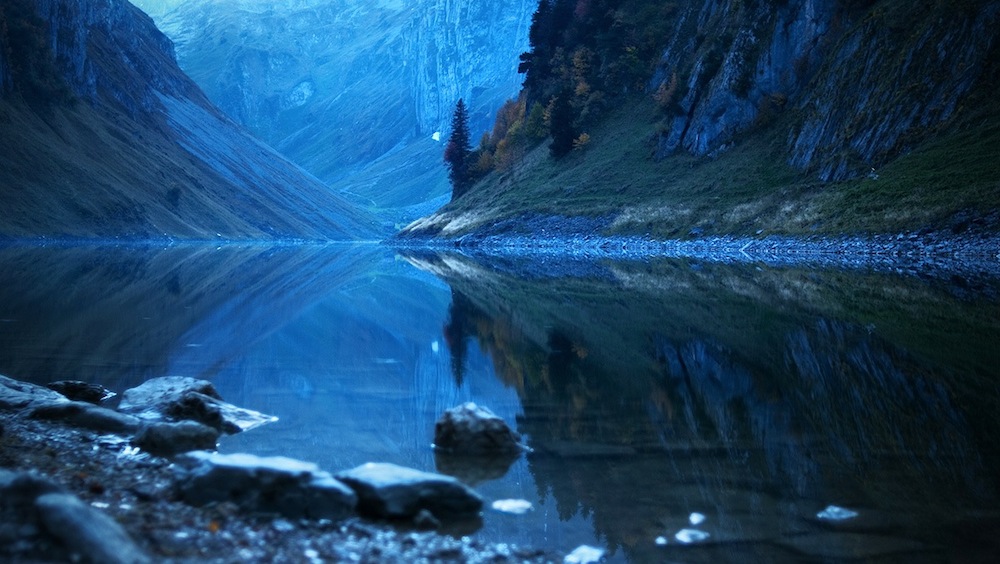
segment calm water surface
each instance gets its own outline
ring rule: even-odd
[[[343,247],[178,246],[167,248],[0,247],[0,374],[37,382],[82,378],[120,391],[155,376],[186,375],[212,380],[225,400],[280,417],[278,422],[223,440],[221,451],[305,458],[333,472],[374,460],[458,475],[488,500],[527,499],[534,510],[516,516],[488,510],[474,537],[567,551],[583,543],[606,548],[611,560],[708,562],[762,560],[990,561],[1000,550],[1000,416],[1000,282],[985,276],[924,277],[662,260],[648,263],[478,263],[463,257],[420,253],[403,256],[377,246]],[[466,400],[485,405],[517,427],[535,450],[511,464],[474,464],[437,457],[431,448],[434,422],[443,411]],[[850,512],[828,511],[840,520],[817,517],[831,505]]]

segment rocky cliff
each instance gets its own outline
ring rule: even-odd
[[[664,33],[666,48],[651,86],[678,93],[657,147],[661,156],[681,149],[697,155],[712,155],[726,150],[737,137],[789,109],[801,114],[788,136],[789,162],[798,168],[814,172],[822,181],[839,180],[869,172],[911,149],[953,118],[973,89],[996,80],[1000,3],[986,1],[955,3],[928,1],[913,4],[832,0],[791,0],[779,3],[707,0],[686,3],[679,11],[674,28]]]
[[[2,42],[0,120],[5,123],[0,140],[0,189],[6,212],[0,227],[0,235],[13,236],[239,238],[285,238],[348,239],[372,234],[370,221],[308,174],[256,140],[220,113],[176,64],[171,41],[158,31],[150,18],[124,0],[12,0],[2,6],[0,36]]]
[[[480,133],[490,128],[494,113],[505,100],[515,95],[521,82],[516,70],[517,56],[527,48],[527,32],[535,0],[487,0],[472,2],[421,0],[416,2],[349,0],[305,0],[277,3],[256,0],[190,1],[172,8],[169,1],[143,0],[136,3],[154,15],[160,28],[175,41],[180,65],[226,113],[321,179],[332,182],[358,172],[380,158],[395,155],[415,142],[426,144],[437,131],[445,135],[457,99],[464,98],[471,108],[473,130]],[[426,187],[415,194],[389,194],[380,189],[368,189],[363,177],[345,187],[383,205],[413,204],[448,190],[439,151],[418,150],[400,158],[389,177],[402,184],[419,175]],[[433,159],[435,174],[427,176],[428,159]]]

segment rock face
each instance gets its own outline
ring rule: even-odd
[[[134,414],[144,419],[153,420],[165,419],[171,421],[195,421],[229,434],[237,433],[274,420],[274,418],[258,412],[238,407],[224,402],[210,382],[187,377],[170,376],[150,379],[139,386],[125,391],[119,406],[120,412]]]
[[[358,501],[353,491],[313,464],[281,457],[262,458],[246,454],[225,455],[198,452],[185,455],[179,462],[186,467],[179,480],[179,493],[186,502],[199,506],[207,503],[226,501],[235,503],[246,511],[278,513],[289,518],[337,519],[349,516]]]
[[[480,0],[475,2],[370,0],[310,0],[275,4],[241,0],[184,2],[171,9],[171,2],[143,0],[136,3],[154,17],[162,30],[175,41],[180,65],[224,112],[321,179],[332,182],[377,160],[401,152],[413,142],[429,140],[435,132],[447,132],[456,101],[463,97],[469,107],[474,140],[491,126],[496,111],[505,100],[516,95],[522,78],[516,73],[518,55],[527,49],[527,33],[537,0]],[[351,191],[372,198],[379,206],[412,204],[439,194],[447,185],[441,159],[442,144],[437,150],[421,153],[392,176],[403,182],[420,170],[434,164],[436,174],[420,174],[436,187],[437,193],[391,194],[369,188],[363,178],[353,182]]]
[[[413,518],[423,510],[430,511],[436,519],[444,519],[474,515],[479,512],[483,504],[482,498],[466,486],[452,477],[420,471],[388,463],[369,463],[335,475],[338,479],[350,486],[358,494],[358,510],[363,513],[386,518]]]
[[[177,66],[171,41],[156,29],[150,18],[125,0],[9,0],[0,11],[0,119],[6,123],[0,135],[0,188],[5,194],[17,187],[17,197],[5,197],[5,216],[0,225],[0,236],[41,236],[163,238],[297,238],[346,240],[372,235],[370,220],[313,178],[225,118]]]
[[[477,455],[520,454],[526,447],[522,444],[520,435],[513,431],[504,420],[485,407],[470,402],[447,410],[435,424],[434,444],[436,448],[459,455]]]
[[[711,155],[725,150],[739,134],[766,123],[784,110],[799,109],[803,118],[788,135],[790,164],[814,172],[821,180],[838,180],[869,171],[896,157],[954,115],[968,93],[978,84],[995,80],[1000,16],[1000,3],[992,1],[975,2],[964,10],[942,3],[926,10],[909,4],[879,5],[831,0],[792,0],[780,3],[702,0],[688,3],[680,8],[651,88],[675,92],[658,148],[661,156],[681,149],[696,155]]]

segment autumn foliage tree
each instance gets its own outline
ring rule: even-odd
[[[470,174],[470,158],[471,152],[468,112],[464,102],[461,98],[457,103],[452,120],[450,137],[444,152],[444,159],[449,171],[449,176],[452,186],[452,200],[457,199],[467,192],[471,185],[473,180]]]
[[[557,159],[574,150],[585,150],[592,138],[586,131],[602,120],[608,110],[629,94],[645,91],[661,54],[664,34],[677,19],[679,2],[671,0],[540,0],[529,30],[529,51],[521,55],[518,71],[525,76],[520,95],[499,109],[492,133],[483,136],[477,149],[472,153],[468,171],[474,180],[496,171],[507,172],[534,147],[551,137],[550,154]],[[678,93],[683,78],[675,75],[672,81],[653,94],[661,108],[668,108],[682,93]]]

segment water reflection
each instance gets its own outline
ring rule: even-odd
[[[996,279],[954,281],[875,273],[773,269],[685,262],[532,264],[509,260],[482,265],[463,256],[420,254],[400,258],[380,247],[178,247],[164,248],[0,248],[0,373],[38,382],[72,378],[97,382],[117,392],[153,376],[173,374],[209,378],[232,403],[278,416],[280,421],[225,440],[222,451],[300,457],[334,471],[375,460],[458,474],[492,502],[524,499],[532,508],[524,513],[488,510],[478,537],[569,551],[581,544],[604,546],[614,560],[721,561],[872,558],[977,559],[999,552],[997,420],[1000,318]],[[486,465],[436,456],[430,447],[434,421],[445,409],[474,400],[514,423],[535,450],[527,456]],[[836,520],[817,517],[832,505],[857,516]]]
[[[588,268],[584,276],[552,279],[538,275],[539,264],[524,264],[524,277],[509,263],[501,272],[458,256],[416,255],[410,261],[446,279],[455,293],[446,334],[471,338],[491,356],[498,377],[518,391],[524,411],[517,424],[535,450],[528,458],[540,499],[553,497],[561,520],[586,515],[607,546],[637,560],[670,557],[671,547],[685,544],[684,560],[809,557],[866,558],[906,553],[987,555],[996,541],[980,538],[981,546],[966,543],[969,531],[997,527],[997,422],[991,414],[997,406],[997,303],[980,297],[952,300],[952,288],[927,281],[855,274],[771,271],[665,261],[657,265],[617,264]],[[831,501],[857,508],[862,517],[836,525],[854,533],[834,535],[816,517]],[[702,530],[691,529],[687,517],[693,510],[708,516]],[[937,341],[937,347],[911,352],[906,346]]]

